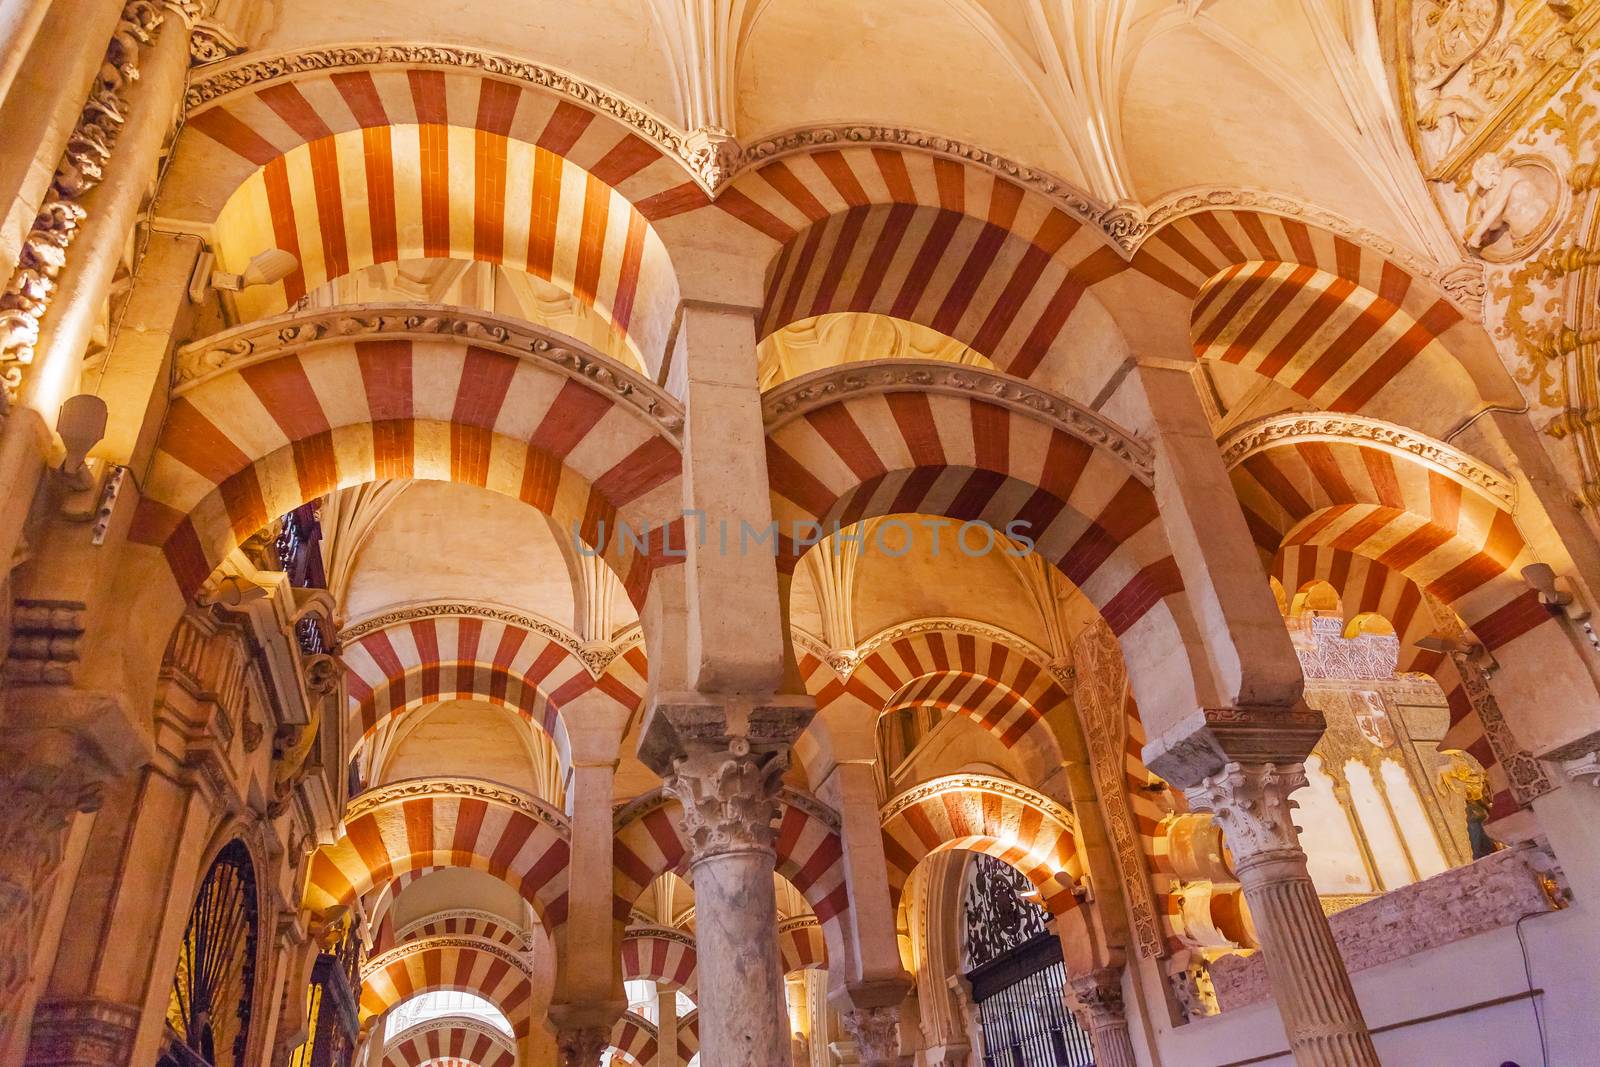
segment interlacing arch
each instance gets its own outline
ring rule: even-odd
[[[627,929],[622,942],[622,968],[624,980],[644,979],[683,989],[690,997],[694,996],[697,980],[697,955],[693,936],[685,931],[667,928],[646,927]]]
[[[1036,649],[1025,651],[1021,639],[1003,640],[954,625],[920,624],[888,631],[861,642],[862,656],[842,678],[818,656],[808,651],[799,652],[800,673],[821,710],[849,695],[883,714],[908,707],[931,706],[962,714],[996,737],[1007,749],[1017,748],[1043,768],[1060,765],[1059,748],[1044,718],[1071,703],[1068,695],[1044,665],[1045,655]]]
[[[440,700],[471,699],[507,707],[551,736],[565,765],[570,747],[560,709],[570,701],[590,691],[599,691],[632,713],[642,704],[648,667],[643,648],[637,645],[612,658],[598,674],[579,655],[579,644],[570,634],[539,626],[536,620],[511,617],[511,613],[470,612],[463,606],[403,610],[374,628],[360,627],[343,648],[349,711],[348,738],[369,738],[384,720]]]
[[[508,1038],[496,1027],[472,1016],[450,1016],[423,1022],[406,1029],[385,1044],[382,1067],[456,1067],[461,1064],[476,1067],[515,1067],[516,1053]]]
[[[659,1033],[656,1026],[635,1012],[624,1012],[613,1026],[610,1045],[617,1055],[638,1067],[652,1067],[657,1057]]]
[[[246,82],[243,88],[196,100],[227,78],[204,78],[196,88],[168,187],[184,192],[172,210],[214,227],[219,261],[237,271],[262,248],[277,247],[295,254],[301,266],[281,282],[239,293],[239,307],[248,319],[281,311],[324,282],[372,264],[406,259],[448,257],[497,263],[552,281],[601,315],[650,367],[660,361],[679,290],[666,248],[638,206],[681,183],[686,174],[678,162],[619,122],[529,82],[452,65],[384,64],[285,73],[289,62]]]
[[[541,800],[499,784],[454,778],[448,780],[412,779],[371,790],[350,803],[339,839],[313,853],[303,905],[314,914],[351,902],[398,877],[435,868],[454,867],[481,870],[507,883],[532,905],[547,929],[563,923],[567,912],[570,827],[566,816]]]
[[[835,369],[804,375],[767,396],[767,457],[774,515],[780,527],[780,572],[791,576],[804,546],[790,539],[808,523],[845,527],[877,516],[922,515],[980,524],[972,551],[1005,551],[1004,540],[990,541],[984,529],[1024,533],[1038,553],[1085,593],[1123,644],[1133,682],[1147,705],[1196,702],[1193,676],[1173,661],[1176,650],[1188,648],[1183,635],[1193,629],[1180,575],[1158,515],[1143,445],[1061,397],[1038,391],[1038,406],[975,398],[972,393],[1005,397],[1008,386],[1000,376],[962,367],[963,377],[979,387],[949,391],[919,383],[924,371],[937,379],[939,365],[896,359],[892,376],[829,379],[832,389],[816,388]],[[962,531],[952,525],[944,531],[945,551],[960,552]]]
[[[794,884],[824,927],[831,951],[844,958],[843,924],[848,910],[848,896],[837,817],[816,799],[785,788],[780,795],[780,813],[776,831],[776,873]],[[681,830],[681,810],[677,802],[658,789],[627,804],[616,813],[613,851],[614,919],[625,924],[642,892],[663,873],[686,874],[690,847]]]
[[[360,1011],[363,1020],[376,1017],[398,1004],[417,995],[435,991],[469,992],[483,997],[500,1009],[519,1038],[529,1033],[532,988],[527,961],[518,953],[484,939],[449,937],[410,940],[374,958],[363,966]]]
[[[1131,265],[1191,305],[1191,337],[1196,357],[1240,365],[1293,390],[1319,408],[1336,411],[1380,410],[1391,413],[1416,409],[1407,399],[1420,389],[1452,388],[1460,397],[1509,396],[1507,380],[1479,326],[1465,316],[1436,283],[1372,247],[1294,218],[1248,210],[1212,210],[1183,216],[1158,228],[1141,246]]]
[[[607,388],[545,350],[518,351],[487,336],[476,343],[397,330],[360,340],[314,331],[302,341],[293,329],[269,345],[265,337],[175,387],[130,536],[137,542],[161,546],[182,593],[193,595],[230,551],[277,516],[339,488],[392,477],[443,480],[489,488],[530,504],[591,545],[598,545],[636,605],[642,603],[652,567],[678,561],[667,548],[667,523],[681,509],[681,409],[651,383],[613,363],[599,377],[620,387]],[[633,531],[655,533],[648,545],[617,535],[619,519]]]

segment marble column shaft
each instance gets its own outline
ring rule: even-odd
[[[1268,980],[1298,1067],[1379,1067],[1379,1061],[1348,974],[1315,890],[1291,815],[1294,805],[1289,795],[1307,783],[1302,764],[1232,764],[1186,793],[1195,808],[1213,811],[1221,827],[1260,941]]]
[[[778,941],[774,877],[776,862],[774,824],[780,775],[787,764],[787,750],[757,750],[737,737],[725,749],[696,747],[675,761],[665,787],[682,804],[684,829],[690,843],[689,874],[695,888],[701,1060],[704,1067],[737,1067],[785,1063],[790,1056],[788,1019]]]

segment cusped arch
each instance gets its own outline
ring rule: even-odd
[[[471,1016],[449,1016],[430,1020],[407,1028],[385,1044],[382,1067],[415,1067],[467,1065],[474,1067],[515,1067],[516,1052],[509,1039],[495,1026]]]
[[[666,927],[629,928],[624,935],[621,953],[624,980],[648,980],[682,989],[693,998],[697,984],[697,955],[694,937],[685,931]]]
[[[519,954],[487,940],[461,937],[437,937],[406,942],[364,964],[361,974],[360,1016],[364,1020],[377,1017],[400,1003],[422,993],[437,991],[470,992],[492,1002],[512,1025],[514,1034],[520,1039],[531,1030],[532,981],[527,961]]]
[[[530,903],[547,929],[561,924],[567,914],[570,826],[565,815],[544,802],[498,784],[455,778],[446,780],[418,779],[404,781],[363,793],[351,802],[338,839],[313,853],[303,905],[314,914],[345,905],[396,879],[443,866],[481,870],[507,883]]]
[[[227,553],[275,517],[338,488],[388,478],[448,480],[493,489],[537,507],[589,546],[598,546],[634,601],[641,604],[652,567],[673,563],[667,523],[681,505],[681,408],[650,382],[598,355],[586,355],[534,327],[515,337],[492,329],[460,339],[447,316],[379,316],[358,322],[331,311],[243,329],[189,352],[164,424],[130,537],[162,548],[181,592],[192,596]],[[640,537],[618,536],[620,522]]]

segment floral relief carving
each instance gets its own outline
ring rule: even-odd
[[[107,47],[103,62],[32,227],[22,245],[18,263],[0,299],[0,413],[7,409],[16,396],[40,338],[40,325],[57,289],[57,279],[66,265],[68,251],[88,215],[79,201],[101,182],[125,120],[130,86],[137,79],[140,52],[152,43],[166,16],[155,0],[129,0]]]
[[[1072,435],[1123,460],[1147,485],[1153,481],[1154,461],[1150,447],[1098,415],[1060,395],[1002,374],[938,361],[882,360],[853,363],[818,371],[790,382],[762,396],[764,419],[769,432],[814,409],[847,397],[914,389],[926,393],[967,396],[1046,419]]]
[[[782,775],[788,765],[787,750],[753,750],[747,741],[735,737],[727,749],[692,752],[675,760],[662,788],[681,804],[683,831],[689,843],[690,864],[724,854],[755,851],[775,852],[776,822],[779,811],[778,795]]]
[[[529,963],[521,954],[511,951],[498,943],[485,938],[454,936],[441,936],[405,942],[386,952],[369,960],[362,966],[361,973],[363,979],[381,971],[393,963],[422,953],[450,948],[469,949],[489,955],[507,963],[525,974],[531,973]]]
[[[637,633],[630,639],[603,643],[581,642],[568,630],[552,622],[509,609],[479,604],[451,602],[412,606],[377,615],[348,626],[339,633],[339,641],[347,645],[371,633],[417,620],[454,617],[477,618],[507,623],[540,635],[560,644],[583,662],[593,676],[598,676],[622,652],[636,643]]]
[[[562,335],[520,320],[504,319],[487,312],[440,305],[398,304],[337,308],[274,317],[231,329],[179,349],[175,364],[173,391],[179,395],[215,376],[316,344],[376,336],[429,338],[454,337],[549,366],[568,377],[589,382],[646,415],[675,439],[682,433],[683,409],[671,396],[644,377],[598,353],[581,347]]]
[[[895,1006],[876,1006],[850,1009],[839,1013],[840,1023],[856,1044],[859,1058],[864,1067],[887,1067],[898,1062],[900,1045],[899,1008]]]
[[[351,801],[344,816],[347,822],[385,805],[411,798],[448,795],[486,800],[516,809],[536,819],[557,832],[564,839],[570,840],[570,827],[564,815],[541,800],[491,782],[460,778],[414,778],[366,791]]]
[[[1297,805],[1290,795],[1308,784],[1303,765],[1270,763],[1248,766],[1230,762],[1222,772],[1185,791],[1190,804],[1196,810],[1211,811],[1222,828],[1227,846],[1234,856],[1237,869],[1258,857],[1288,851],[1300,852],[1297,830],[1292,819],[1292,811]]]
[[[900,793],[885,805],[881,813],[881,821],[886,823],[905,810],[929,799],[949,793],[975,792],[1009,796],[1040,810],[1073,832],[1077,832],[1077,818],[1064,807],[1039,792],[1008,780],[981,774],[955,774],[936,778]]]

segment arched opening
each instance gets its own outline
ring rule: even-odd
[[[245,844],[236,838],[221,849],[201,880],[180,948],[166,1013],[168,1044],[161,1061],[163,1067],[185,1067],[198,1061],[216,1067],[242,1067],[250,1050],[250,1031],[259,946],[259,903],[254,863]]]

